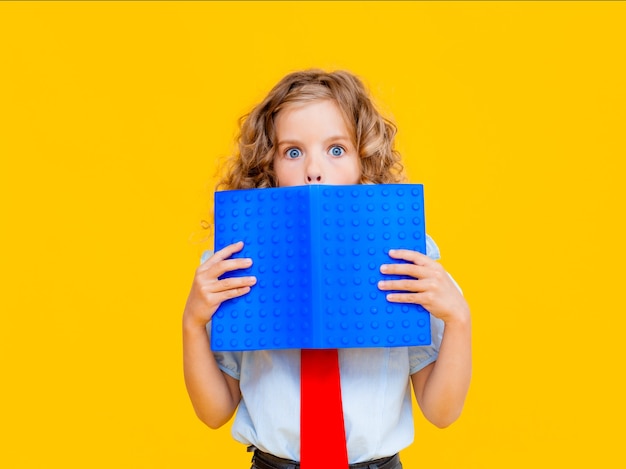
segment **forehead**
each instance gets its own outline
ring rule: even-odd
[[[276,132],[281,133],[298,130],[325,129],[323,128],[333,129],[337,131],[347,132],[352,137],[354,126],[347,120],[345,114],[335,100],[331,99],[317,99],[305,101],[297,101],[286,103],[280,110],[275,117]]]

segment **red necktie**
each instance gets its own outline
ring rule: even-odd
[[[301,436],[300,465],[301,469],[348,469],[348,463],[341,394],[338,353],[337,349],[302,349],[301,354]]]

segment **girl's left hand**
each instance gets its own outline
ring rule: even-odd
[[[389,302],[419,304],[425,308],[433,315],[443,320],[446,324],[457,321],[466,321],[470,318],[469,307],[462,294],[451,278],[440,264],[421,253],[412,250],[398,249],[389,251],[389,256],[394,259],[402,259],[409,263],[387,264],[382,265],[380,270],[383,274],[400,275],[405,275],[413,278],[405,279],[380,281],[378,285],[379,289],[385,291],[392,290],[406,292],[404,293],[389,293],[386,297]]]

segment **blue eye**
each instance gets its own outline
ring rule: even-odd
[[[335,157],[337,157],[342,156],[345,152],[345,151],[342,147],[335,145],[333,146],[332,146],[330,150],[330,154]]]
[[[299,149],[295,148],[292,148],[287,151],[287,157],[291,159],[294,159],[300,157],[302,153]]]

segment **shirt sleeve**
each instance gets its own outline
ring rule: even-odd
[[[437,245],[432,238],[428,235],[426,235],[426,255],[432,259],[435,260],[439,260],[440,258],[440,253],[439,249]]]
[[[425,346],[419,346],[409,347],[409,372],[411,375],[417,372],[437,359],[443,335],[444,327],[444,323],[442,320],[430,315],[431,335],[431,345]]]
[[[213,251],[211,250],[206,250],[204,251],[203,251],[200,262],[201,264],[205,262],[207,260],[213,255]]]
[[[213,354],[221,371],[222,371],[235,379],[240,380],[241,372],[242,351],[214,351]],[[207,333],[210,342],[211,336],[211,321],[206,326]]]

